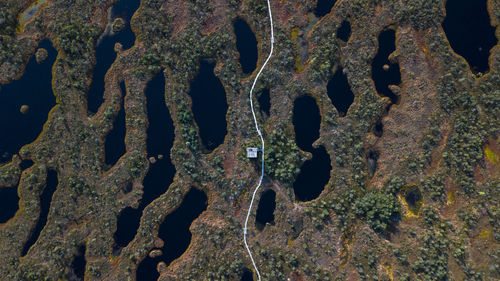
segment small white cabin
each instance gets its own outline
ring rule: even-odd
[[[251,147],[247,147],[247,158],[257,158],[258,156],[258,148]]]

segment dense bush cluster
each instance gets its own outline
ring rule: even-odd
[[[374,191],[372,191],[367,193],[357,201],[354,207],[354,211],[357,216],[367,220],[368,223],[373,230],[377,232],[382,233],[386,231],[392,223],[399,219],[400,213],[400,205],[396,197],[390,194]]]
[[[415,29],[419,30],[423,30],[440,24],[444,17],[442,10],[442,5],[441,1],[415,0],[408,4],[407,8],[403,11],[402,16],[402,21],[408,21]]]
[[[68,21],[64,24],[58,25],[56,27],[56,34],[58,34],[58,42],[63,51],[71,58],[76,58],[85,57],[85,54],[93,53],[94,45],[97,38],[100,32],[98,27],[82,21],[73,19],[65,19]]]
[[[265,158],[266,164],[265,169],[267,174],[285,183],[291,183],[299,172],[301,163],[305,160],[295,142],[292,138],[288,137],[284,130],[278,129],[272,132],[269,138]]]
[[[446,238],[433,232],[431,232],[424,235],[422,239],[423,241],[423,246],[418,248],[418,257],[412,267],[415,272],[425,280],[433,281],[448,280],[448,242]]]

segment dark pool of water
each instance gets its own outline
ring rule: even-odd
[[[332,9],[337,0],[318,0],[315,8],[313,13],[317,16],[316,17],[320,18],[326,15],[331,12]]]
[[[241,280],[242,281],[253,281],[253,276],[251,271],[247,269],[246,269],[243,274]]]
[[[331,164],[331,160],[329,155],[324,147],[320,145],[320,147],[312,151],[313,156],[312,159],[308,160],[302,165],[301,170],[293,185],[295,196],[298,201],[309,201],[316,198],[320,195],[330,178]]]
[[[192,109],[195,120],[199,128],[200,137],[205,148],[212,151],[225,141],[224,140],[227,133],[227,128],[226,115],[228,106],[227,102],[225,89],[219,79],[215,76],[214,72],[215,62],[210,62],[207,60],[201,60],[198,74],[192,81],[190,85],[190,94],[192,101]]]
[[[103,96],[105,84],[104,81],[105,75],[109,68],[116,58],[116,53],[114,50],[115,43],[121,43],[124,50],[128,49],[134,45],[135,39],[135,35],[130,26],[130,19],[140,5],[140,0],[122,0],[113,6],[112,11],[113,18],[120,17],[124,19],[126,24],[122,31],[102,38],[95,49],[96,53],[96,64],[94,68],[92,80],[87,98],[88,106],[88,111],[96,113],[103,101]]]
[[[31,167],[34,163],[32,160],[26,159],[27,160],[22,160],[22,163],[21,161],[20,166],[21,170],[25,170]]]
[[[297,146],[303,150],[311,152],[313,150],[312,146],[313,142],[319,138],[319,132],[321,120],[320,111],[315,99],[309,95],[304,95],[297,98],[294,103],[293,116],[293,121],[295,132],[295,137]]]
[[[68,280],[84,280],[85,271],[86,265],[86,261],[85,257],[86,247],[85,245],[81,245],[79,248],[78,253],[75,255],[73,260],[71,264],[71,270],[67,277],[68,277]]]
[[[128,245],[132,241],[135,236],[140,225],[140,219],[142,215],[142,209],[135,209],[131,207],[127,207],[121,211],[118,217],[117,222],[117,229],[114,234],[114,243],[113,247],[116,255],[118,255],[122,248]]]
[[[276,205],[276,193],[271,189],[264,192],[261,196],[256,214],[256,225],[259,230],[261,230],[265,227],[266,223],[274,223],[274,213]]]
[[[404,196],[405,200],[410,206],[415,207],[416,207],[418,203],[422,200],[422,195],[418,187],[416,186],[408,186]]]
[[[342,68],[339,67],[327,85],[327,92],[330,100],[337,110],[341,117],[346,116],[348,110],[354,100],[354,95],[349,84],[346,76],[343,72]]]
[[[383,135],[383,125],[382,120],[379,119],[374,125],[373,128],[373,132],[375,136],[380,137]]]
[[[150,81],[146,89],[148,120],[149,123],[147,131],[147,147],[148,157],[156,157],[156,163],[152,164],[149,171],[144,180],[144,193],[141,202],[141,206],[146,206],[166,191],[173,180],[176,171],[174,166],[171,161],[170,153],[174,140],[175,136],[174,132],[175,128],[168,108],[165,101],[165,79],[162,71],[157,76]],[[160,154],[163,159],[159,159]]]
[[[398,102],[398,96],[391,91],[388,86],[391,85],[398,85],[401,81],[401,76],[399,66],[399,64],[389,62],[389,55],[395,51],[395,31],[391,29],[387,29],[380,33],[378,39],[378,51],[372,62],[372,79],[373,79],[378,93],[383,96],[389,97],[392,103],[395,104]],[[384,66],[388,67],[388,69],[384,69]]]
[[[270,115],[270,109],[271,105],[270,100],[270,92],[269,88],[264,88],[260,94],[258,98],[258,101],[260,106],[260,110],[268,116]]]
[[[337,37],[345,42],[346,42],[349,40],[351,33],[351,26],[349,21],[345,20],[341,23],[341,25],[337,31]]]
[[[485,73],[489,71],[489,67],[488,60],[491,48],[497,44],[497,39],[495,36],[495,28],[490,25],[490,17],[487,8],[487,0],[448,0],[446,3],[446,16],[442,24],[445,33],[454,51],[466,59],[471,69],[475,73]]]
[[[159,275],[156,269],[157,264],[162,261],[168,265],[183,254],[189,246],[191,239],[191,233],[189,228],[192,223],[207,207],[207,196],[204,192],[195,188],[191,188],[184,198],[180,206],[166,217],[160,226],[158,235],[164,242],[164,247],[161,249],[163,253],[162,256],[155,258],[146,257],[140,264],[137,271],[136,277],[138,281],[157,280]]]
[[[237,18],[233,24],[234,30],[236,37],[236,46],[239,53],[240,54],[239,59],[242,69],[243,73],[247,74],[251,73],[255,70],[258,57],[257,40],[252,30],[248,24],[245,20],[241,18]]]
[[[55,97],[52,91],[52,67],[57,55],[57,51],[53,47],[50,41],[47,39],[39,43],[39,48],[45,48],[48,52],[48,58],[40,64],[36,62],[35,55],[30,59],[21,78],[0,87],[0,163],[10,161],[13,154],[17,154],[21,147],[34,141],[42,131],[43,125],[47,120],[49,111],[55,106]],[[23,114],[19,111],[24,104],[30,107],[27,113]]]
[[[147,147],[148,157],[155,157],[156,161],[150,168],[143,182],[143,195],[138,208],[125,208],[118,217],[117,229],[114,235],[115,243],[115,250],[124,247],[130,243],[136,235],[144,208],[166,191],[172,182],[175,174],[175,168],[171,162],[170,153],[174,140],[174,126],[167,106],[165,102],[165,79],[162,71],[149,82],[146,88],[145,93],[147,100],[148,124],[147,135]],[[127,186],[131,187],[129,183]]]
[[[19,207],[19,199],[17,191],[17,186],[12,187],[0,187],[0,223],[5,223],[13,217],[17,211]]]
[[[319,138],[319,132],[321,120],[320,111],[315,99],[311,96],[307,95],[303,95],[294,101],[293,121],[296,137],[296,142],[299,147],[304,150],[312,153],[312,158],[304,163],[301,168],[300,172],[293,185],[295,196],[298,201],[309,201],[315,199],[320,195],[330,178],[331,163],[329,155],[324,147],[314,148],[312,146],[313,142]]]
[[[379,152],[375,150],[369,150],[367,154],[366,153],[368,171],[370,176],[370,177],[374,175],[377,168],[377,163],[379,156]]]
[[[53,170],[49,170],[47,175],[46,184],[40,197],[40,215],[38,219],[37,223],[30,236],[26,243],[24,244],[22,252],[22,256],[24,256],[28,253],[29,249],[33,246],[39,237],[42,230],[45,227],[50,208],[52,197],[58,185],[58,179],[57,172]]]
[[[119,112],[115,117],[112,130],[108,134],[106,138],[105,145],[105,163],[110,166],[114,166],[121,156],[123,156],[126,152],[125,137],[126,133],[125,114],[124,101],[126,93],[126,89],[125,82],[121,82],[120,87],[122,94],[122,99]]]

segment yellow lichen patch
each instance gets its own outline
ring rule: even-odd
[[[28,21],[32,19],[35,14],[36,14],[40,7],[40,6],[46,2],[46,0],[38,0],[33,3],[28,7],[21,13],[20,13],[18,17],[18,21],[19,25],[15,28],[17,33],[22,33],[24,28],[24,26]]]
[[[488,146],[487,145],[484,149],[484,153],[487,160],[493,164],[496,165],[499,163],[499,156]]]
[[[299,34],[300,30],[296,27],[291,29],[290,36],[294,46],[295,53],[297,53],[298,46],[297,45],[297,41]],[[296,54],[294,63],[295,71],[299,73],[303,71],[305,67],[303,61],[302,63],[302,59],[297,55]]]
[[[301,58],[297,56],[296,58],[295,56],[295,62],[294,64],[296,72],[300,73],[301,72],[303,71],[305,67],[303,63],[302,62]]]
[[[485,229],[482,229],[480,234],[479,237],[481,239],[488,239],[492,237],[492,233],[491,229],[487,228],[483,228]]]
[[[409,216],[414,215],[412,216],[417,216],[421,208],[423,203],[422,200],[422,196],[420,190],[417,186],[413,184],[409,184],[404,186],[401,191],[401,198],[404,204],[408,211]]]
[[[391,281],[395,280],[394,279],[392,267],[390,263],[389,262],[385,262],[384,264],[383,262],[383,267],[385,270]]]
[[[352,229],[349,229],[344,232],[341,237],[341,247],[340,251],[339,256],[341,263],[340,262],[340,267],[342,267],[348,264],[351,258],[350,249],[352,246],[354,242],[354,234],[355,234]]]
[[[453,204],[455,201],[455,191],[448,191],[447,194],[447,200],[446,204],[449,205]]]
[[[291,38],[292,42],[295,42],[297,39],[299,34],[299,30],[296,26],[294,29],[293,27],[290,33]]]
[[[408,212],[404,212],[404,217],[409,218],[419,217],[418,213],[414,213],[416,212],[412,211],[412,208],[410,208],[404,199],[401,199],[402,204],[407,211]]]

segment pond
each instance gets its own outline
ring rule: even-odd
[[[246,268],[242,276],[241,281],[254,281],[253,276],[251,271],[247,269]]]
[[[34,229],[33,229],[29,238],[24,245],[22,252],[22,256],[25,256],[38,239],[42,230],[46,225],[51,203],[53,195],[58,185],[58,179],[57,172],[53,170],[49,170],[47,174],[46,185],[40,197],[40,215],[38,219],[37,223]]]
[[[126,149],[125,141],[126,131],[126,126],[125,113],[124,102],[126,93],[126,89],[125,82],[121,81],[120,86],[122,95],[119,113],[114,117],[113,128],[108,134],[106,138],[105,145],[105,162],[109,167],[114,166],[121,156],[125,155]]]
[[[337,0],[318,0],[317,3],[317,4],[313,12],[316,17],[320,18],[330,13],[333,7]]]
[[[339,67],[334,74],[332,78],[327,85],[327,90],[328,96],[330,100],[337,110],[339,114],[339,116],[344,117],[347,113],[349,108],[354,100],[354,95],[349,84],[346,76],[343,72],[343,68]]]
[[[342,41],[346,42],[349,40],[351,33],[351,26],[349,21],[345,20],[341,23],[341,25],[337,31],[337,38],[341,39]]]
[[[52,67],[57,56],[57,52],[53,47],[50,40],[46,39],[39,43],[38,50],[45,49],[48,55],[43,62],[37,63],[36,59],[36,55],[33,55],[26,66],[24,73],[19,80],[15,80],[5,85],[0,85],[0,135],[2,136],[0,140],[0,163],[7,162],[11,160],[12,155],[17,153],[21,147],[34,141],[39,135],[43,128],[43,124],[47,121],[49,111],[56,105],[56,100],[52,90]]]
[[[140,264],[137,271],[137,280],[157,280],[159,276],[156,267],[159,262],[164,262],[167,266],[173,261],[181,256],[189,246],[191,241],[191,233],[189,229],[193,221],[200,216],[207,207],[207,195],[202,191],[195,188],[191,188],[184,198],[180,206],[166,217],[160,226],[158,235],[164,242],[164,246],[160,249],[162,253],[160,256],[153,258],[147,256]]]
[[[243,73],[248,74],[252,73],[256,67],[258,57],[257,40],[252,30],[248,24],[243,18],[238,18],[234,21],[233,26],[236,37],[236,46],[239,53],[239,60],[242,67]]]
[[[331,164],[331,160],[329,155],[324,147],[320,145],[320,147],[312,151],[312,159],[306,161],[302,166],[300,172],[294,182],[293,185],[295,196],[298,201],[309,201],[315,199],[319,196],[330,179]]]
[[[20,162],[20,167],[23,171],[31,167],[34,163],[33,161],[29,159],[24,159],[26,160],[22,160],[21,164]]]
[[[10,187],[0,187],[0,223],[5,223],[15,216],[15,214],[19,208],[19,199],[17,190],[17,186]]]
[[[226,115],[228,106],[227,102],[225,89],[220,81],[214,73],[215,62],[207,60],[201,60],[199,71],[195,78],[191,81],[189,94],[192,100],[192,109],[195,120],[198,126],[200,137],[205,148],[211,152],[221,144],[223,143],[227,132],[227,126]]]
[[[135,44],[135,35],[130,26],[130,20],[140,4],[140,0],[122,0],[114,5],[111,12],[112,14],[112,18],[116,18],[120,17],[125,21],[125,25],[121,31],[103,36],[95,48],[96,64],[93,71],[92,81],[90,87],[87,97],[88,109],[91,112],[96,113],[103,102],[103,96],[105,85],[104,79],[106,73],[116,58],[116,53],[114,49],[115,43],[121,43],[123,51],[130,48]]]
[[[398,100],[398,96],[389,89],[389,85],[399,85],[401,82],[401,76],[399,66],[399,64],[390,62],[389,59],[389,55],[395,51],[395,31],[391,29],[388,29],[381,32],[378,37],[378,51],[372,62],[372,76],[377,92],[382,96],[389,97],[392,104],[397,104]]]
[[[73,281],[79,280],[83,281],[85,278],[84,279],[86,265],[86,261],[85,257],[86,247],[85,245],[81,245],[78,250],[77,254],[75,255],[71,264],[70,270],[66,277],[67,277],[68,280],[75,280]]]
[[[258,98],[259,105],[260,107],[261,113],[263,113],[267,116],[271,115],[270,114],[270,109],[271,105],[270,100],[270,89],[268,88],[264,88],[260,94]]]
[[[293,118],[297,146],[301,149],[312,153],[312,158],[304,163],[293,185],[295,196],[298,201],[311,201],[319,196],[330,179],[331,163],[330,157],[325,148],[322,146],[313,149],[312,145],[319,137],[319,132],[321,121],[320,111],[315,99],[309,95],[304,95],[297,98],[294,103]]]
[[[401,191],[403,197],[408,206],[408,210],[414,214],[418,214],[419,211],[422,204],[422,194],[418,186],[414,185],[408,185],[410,186],[405,186]]]
[[[366,155],[367,167],[369,176],[371,177],[375,174],[377,167],[377,162],[380,155],[380,154],[378,151],[374,150],[369,150],[367,154]]]
[[[138,208],[136,209],[128,207],[123,210],[118,217],[117,229],[114,235],[115,243],[115,249],[123,247],[129,244],[136,235],[144,208],[166,191],[172,182],[176,171],[174,166],[171,161],[170,152],[175,138],[173,121],[165,101],[165,79],[162,71],[148,83],[145,92],[147,100],[146,106],[148,115],[147,146],[148,157],[151,163],[149,170],[143,182],[143,195]]]
[[[321,117],[320,112],[315,99],[309,95],[303,95],[294,100],[293,117],[293,121],[295,132],[295,137],[297,146],[301,149],[310,152],[313,150],[312,145],[319,137],[319,132],[321,121]]]
[[[256,215],[256,225],[257,229],[261,230],[265,227],[267,223],[274,224],[274,213],[276,205],[276,195],[275,190],[269,189],[264,191],[261,196],[259,201],[257,210]]]
[[[489,72],[489,67],[488,60],[491,48],[497,44],[497,39],[495,35],[495,28],[490,25],[490,17],[487,8],[487,0],[448,0],[446,3],[446,16],[442,24],[443,29],[453,50],[458,54],[466,59],[473,73],[478,74],[479,72],[484,73]]]

